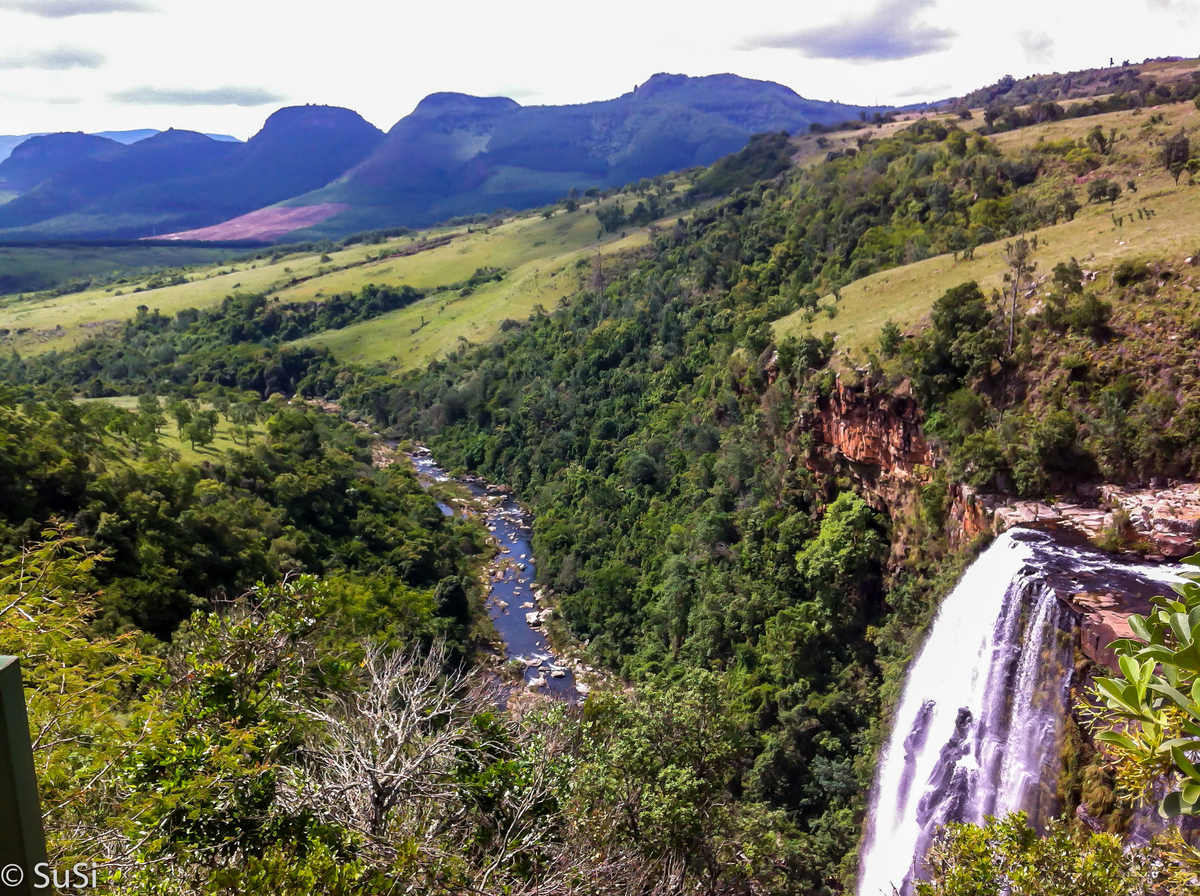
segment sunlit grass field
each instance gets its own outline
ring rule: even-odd
[[[579,249],[532,260],[514,268],[504,280],[479,287],[466,298],[453,291],[435,294],[400,310],[338,330],[322,332],[298,341],[302,344],[319,344],[327,347],[345,361],[382,362],[398,368],[419,366],[466,343],[477,345],[495,336],[504,320],[526,320],[539,305],[548,312],[580,285],[581,271],[576,268],[575,261],[592,253]],[[606,254],[642,246],[649,240],[644,231],[639,231],[604,243],[598,250]],[[590,263],[582,273],[590,276]]]
[[[246,443],[233,437],[233,424],[226,416],[221,415],[214,440],[211,444],[193,446],[187,440],[180,438],[177,423],[164,411],[167,421],[159,435],[159,444],[163,449],[177,452],[181,460],[194,464],[215,460],[230,449],[246,450]],[[102,401],[126,410],[135,411],[139,400],[138,396],[117,396],[97,399],[83,399],[82,401]],[[129,449],[129,460],[136,462],[136,447],[129,439],[113,435],[115,439]],[[261,440],[265,431],[263,425],[259,423],[249,428],[252,445],[254,440]],[[205,410],[211,406],[205,405]]]
[[[1124,185],[1127,179],[1135,179],[1139,192],[1126,191],[1114,205],[1085,204],[1074,220],[1038,230],[1037,276],[1047,276],[1056,264],[1076,257],[1084,267],[1105,268],[1125,259],[1177,259],[1200,253],[1200,186],[1186,186],[1186,175],[1177,186],[1155,160],[1153,141],[1182,127],[1198,138],[1200,114],[1190,102],[1134,112],[1121,112],[1035,126],[994,136],[999,145],[1012,149],[1035,145],[1041,139],[1081,138],[1095,125],[1126,135],[1118,143],[1111,163],[1096,172],[1097,177],[1110,177]],[[838,353],[845,357],[859,356],[876,345],[881,326],[890,319],[907,331],[921,324],[935,300],[951,287],[975,279],[986,292],[1002,288],[1006,266],[1003,251],[1008,239],[978,247],[971,262],[943,255],[873,274],[843,287],[835,318],[822,311],[809,321],[800,310],[773,323],[776,335],[836,333]],[[1142,127],[1151,114],[1161,112],[1166,120],[1145,134]],[[1152,218],[1135,220],[1138,208],[1155,210]],[[1075,185],[1081,202],[1086,199],[1086,185]],[[821,300],[826,308],[835,304],[832,295]],[[1113,216],[1125,218],[1122,227],[1113,222]]]
[[[281,302],[318,301],[338,293],[355,292],[367,285],[408,285],[424,291],[468,280],[479,268],[500,268],[507,272],[505,285],[481,292],[489,303],[472,302],[460,311],[471,318],[471,326],[460,322],[446,331],[450,343],[431,345],[431,337],[444,331],[436,327],[406,346],[417,352],[445,353],[462,336],[469,339],[486,338],[505,317],[524,318],[537,303],[550,308],[564,295],[557,274],[582,254],[626,248],[645,238],[636,227],[622,233],[598,235],[597,206],[590,202],[571,214],[561,209],[548,219],[537,215],[515,218],[497,226],[442,228],[331,252],[293,253],[278,259],[196,267],[185,272],[187,283],[134,292],[145,280],[120,288],[97,289],[64,296],[0,299],[0,337],[0,350],[11,348],[29,354],[69,349],[99,331],[119,326],[143,305],[171,316],[184,308],[210,308],[229,295],[264,293]],[[397,335],[387,321],[384,336],[371,336],[368,347],[355,351],[370,358],[407,357],[410,349],[382,352],[382,343]],[[356,343],[362,334],[344,336],[343,331],[328,334],[328,344]],[[621,195],[602,203],[602,207],[621,201],[630,210],[637,199]]]

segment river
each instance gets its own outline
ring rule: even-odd
[[[533,618],[551,611],[545,601],[545,590],[536,584],[536,565],[531,544],[532,531],[530,518],[508,494],[477,479],[456,479],[448,475],[431,456],[419,449],[410,456],[419,478],[427,482],[455,481],[486,505],[486,526],[499,553],[487,568],[486,604],[490,617],[504,642],[505,660],[517,660],[524,665],[523,679],[526,686],[571,702],[578,702],[588,689],[576,681],[573,668],[554,654],[540,623]],[[437,505],[445,515],[453,515],[454,509],[440,500]]]

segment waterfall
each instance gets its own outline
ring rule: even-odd
[[[1143,599],[1162,592],[1182,568],[1125,561],[1082,544],[1063,541],[1045,533],[1014,528],[1000,537],[973,563],[939,609],[922,648],[909,669],[891,735],[881,755],[862,854],[858,896],[910,895],[913,876],[940,827],[951,822],[982,823],[985,818],[1025,810],[1036,825],[1058,812],[1056,797],[1062,730],[1068,712],[1077,616],[1057,597],[1057,592],[1110,592]]]
[[[919,654],[910,668],[891,737],[881,758],[860,875],[859,896],[910,892],[914,862],[923,858],[939,826],[953,821],[981,822],[986,817],[1024,809],[1037,819],[1054,811],[1053,792],[1059,760],[1057,749],[1070,681],[1072,648],[1059,630],[1073,627],[1073,619],[1039,575],[1031,533],[1009,532],[997,539],[974,563],[942,605]]]

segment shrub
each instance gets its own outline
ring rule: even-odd
[[[1073,173],[1079,176],[1083,176],[1100,167],[1102,161],[1099,155],[1088,149],[1076,148],[1066,152],[1065,161]]]
[[[1113,275],[1114,282],[1121,287],[1147,279],[1152,273],[1146,263],[1138,261],[1123,261],[1116,268]]]
[[[1115,202],[1120,196],[1122,191],[1120,185],[1113,181],[1106,178],[1100,178],[1091,182],[1088,187],[1088,201],[1098,203],[1106,201]]]
[[[1090,291],[1068,305],[1064,317],[1065,322],[1070,329],[1090,336],[1095,339],[1100,339],[1107,333],[1112,311],[1112,305],[1099,299]]]

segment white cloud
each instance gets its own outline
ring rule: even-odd
[[[811,58],[871,62],[901,60],[946,50],[955,34],[953,30],[931,24],[921,18],[921,14],[933,5],[934,0],[885,0],[866,14],[849,16],[836,23],[789,32],[756,36],[741,43],[738,49],[794,49]]]
[[[1017,40],[1024,52],[1026,60],[1033,63],[1043,64],[1051,61],[1053,57],[1054,39],[1047,33],[1043,31],[1032,31],[1023,29],[1017,32]]]
[[[30,14],[44,18],[58,19],[84,15],[130,12],[155,12],[155,7],[142,0],[0,0],[0,10],[14,11]]]
[[[65,71],[78,68],[93,69],[101,68],[106,62],[105,54],[93,49],[60,46],[52,49],[0,52],[0,69],[10,70],[19,69],[32,69],[50,71]]]
[[[842,0],[837,4],[797,3],[793,0],[739,0],[734,14],[679,16],[677,4],[608,0],[602,17],[560,0],[461,0],[454,4],[410,4],[384,0],[339,0],[336,10],[314,0],[298,0],[285,8],[271,0],[38,0],[59,18],[14,13],[34,0],[0,0],[0,57],[27,58],[31,47],[90,47],[108,58],[102,68],[24,69],[1,88],[29,95],[80,97],[79,106],[18,102],[0,97],[0,129],[10,133],[173,127],[250,136],[281,100],[348,106],[385,130],[413,109],[422,97],[438,90],[513,97],[524,103],[576,103],[618,96],[660,70],[698,75],[726,72],[783,83],[805,96],[864,106],[967,93],[1004,76],[1095,67],[1126,59],[1200,52],[1200,16],[1185,18],[1183,0],[1155,0],[1157,12],[1116,0],[1009,0],[1002,14],[977,0]],[[1050,37],[1039,62],[1026,57],[1019,32]],[[825,58],[804,55],[805,34],[823,29],[828,41],[816,51]],[[204,92],[227,84],[263,92],[205,96]],[[734,47],[785,43],[788,36],[802,35],[786,49],[745,51]],[[211,99],[268,100],[266,105],[209,105]],[[864,34],[863,24],[879,23],[880,34]],[[947,86],[923,96],[915,87]],[[120,14],[150,7],[156,14]]]
[[[276,103],[286,99],[281,95],[261,88],[251,87],[226,87],[207,89],[179,88],[167,89],[148,86],[127,89],[109,94],[109,98],[120,103],[140,105],[193,106],[230,106],[253,107]]]

